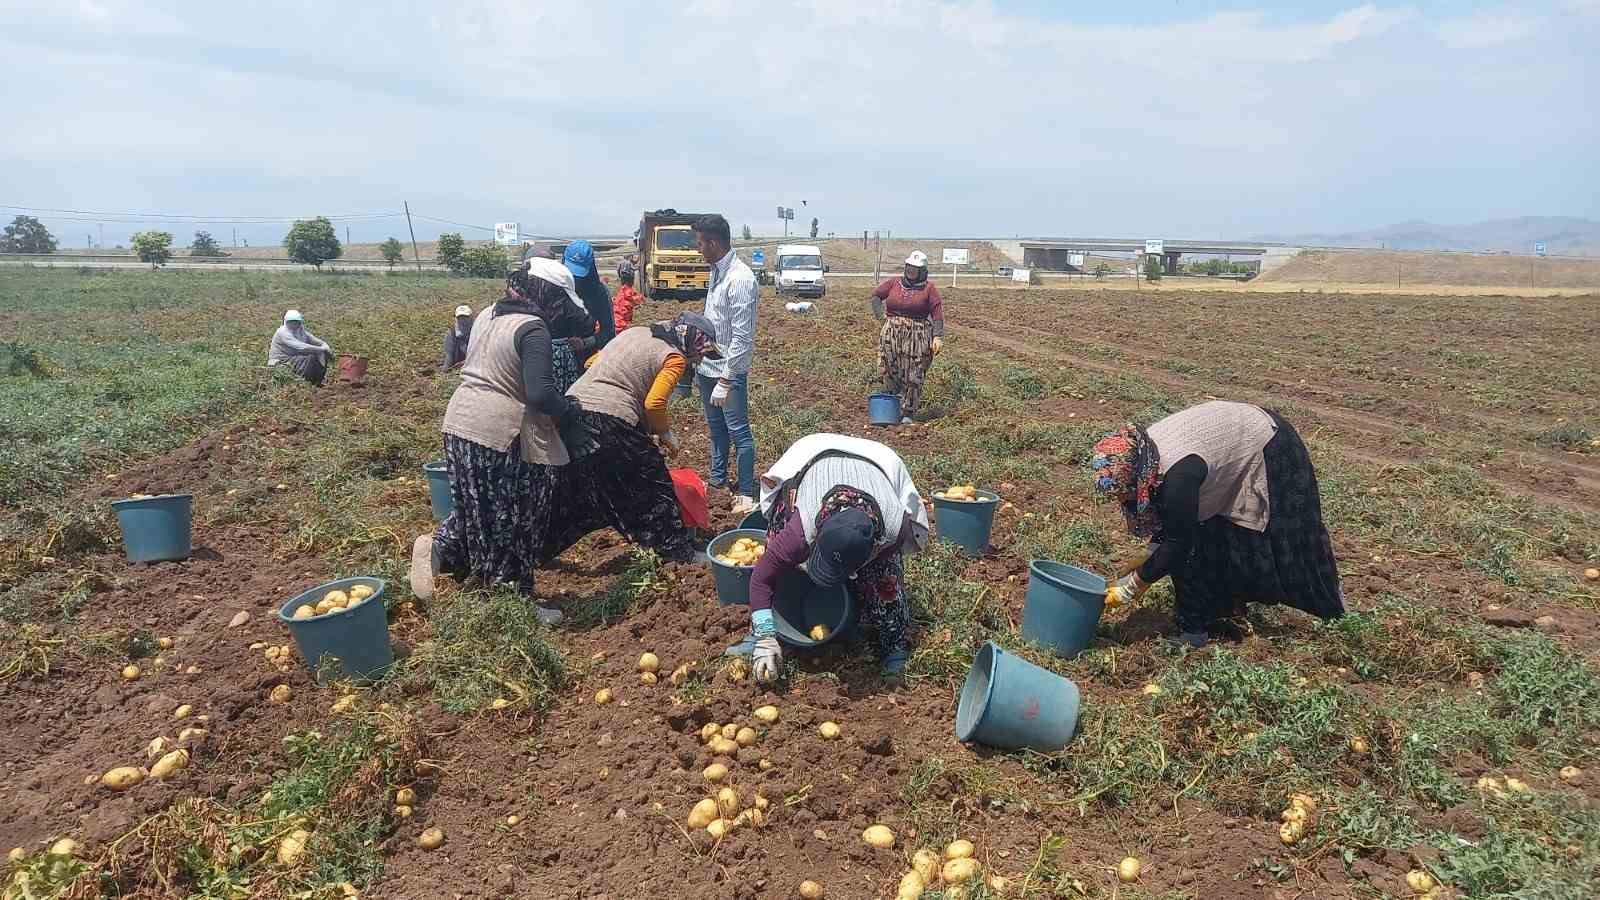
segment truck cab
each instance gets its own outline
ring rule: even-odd
[[[777,262],[774,280],[779,295],[791,295],[809,298],[822,298],[826,292],[825,275],[827,268],[817,245],[780,245],[776,252]]]
[[[639,260],[638,290],[649,299],[699,300],[706,296],[710,278],[710,267],[698,250],[692,226],[698,215],[680,214],[673,210],[660,210],[643,215],[637,237]]]

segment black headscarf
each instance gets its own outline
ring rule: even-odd
[[[901,283],[903,288],[908,292],[915,292],[920,290],[927,284],[928,276],[928,270],[925,266],[914,269],[918,274],[914,281],[908,278],[902,272]]]
[[[538,316],[548,323],[553,323],[563,318],[564,308],[570,304],[570,299],[562,286],[531,275],[526,267],[519,267],[509,274],[506,281],[506,296],[496,304],[496,314],[511,312]]]

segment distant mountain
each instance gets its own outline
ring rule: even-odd
[[[1461,225],[1444,225],[1421,221],[1410,221],[1371,230],[1355,232],[1264,236],[1257,239],[1309,246],[1357,247],[1415,250],[1508,251],[1521,254],[1531,253],[1535,242],[1545,242],[1549,254],[1600,256],[1600,221],[1567,217],[1522,217]]]

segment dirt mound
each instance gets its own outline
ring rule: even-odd
[[[1368,250],[1308,250],[1261,276],[1259,282],[1294,284],[1368,284],[1394,286],[1423,285],[1600,289],[1600,260],[1531,257],[1490,254],[1407,252]]]

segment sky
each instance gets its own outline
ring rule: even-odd
[[[1600,1],[1216,4],[1174,0],[1121,4],[1033,0],[679,0],[675,2],[298,2],[229,5],[110,0],[0,0],[0,54],[10,72],[0,110],[0,218],[36,211],[67,246],[84,246],[90,235],[120,244],[159,213],[182,246],[202,226],[228,245],[235,229],[253,244],[277,242],[290,219],[329,214],[359,242],[408,236],[401,204],[410,202],[419,239],[511,220],[533,235],[629,234],[645,208],[716,211],[762,235],[780,232],[777,206],[795,207],[797,227],[818,216],[823,233],[886,229],[903,236],[1091,236],[1201,238],[1354,230],[1420,218],[1450,224],[1526,215],[1600,216]]]

